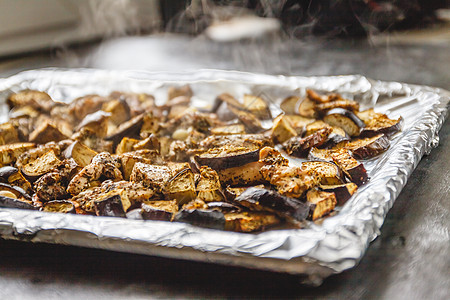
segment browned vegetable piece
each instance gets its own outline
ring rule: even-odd
[[[2,191],[0,191],[0,207],[11,208],[28,209],[32,209],[30,210],[36,209],[30,200],[20,199],[14,198],[14,194]]]
[[[245,211],[243,212],[233,212],[225,213],[225,219],[226,221],[225,226],[225,230],[240,232],[251,232],[260,231],[278,224],[282,221],[274,214],[266,212],[251,212]]]
[[[132,138],[124,137],[118,145],[117,144],[116,150],[116,154],[122,154],[124,153],[133,151],[133,146],[139,143],[140,141],[137,139]]]
[[[28,178],[33,181],[45,174],[49,172],[56,167],[62,163],[55,154],[53,150],[50,150],[42,156],[37,158],[36,160],[32,161],[25,165],[21,168],[21,172]]]
[[[326,95],[320,95],[316,92],[313,90],[307,89],[306,92],[308,99],[309,99],[319,104],[342,99],[340,95],[335,93]]]
[[[195,160],[199,166],[208,166],[213,169],[217,171],[241,166],[247,164],[251,162],[255,162],[259,160],[259,149],[242,147],[221,147],[219,148],[213,148],[204,153],[201,154],[194,157]]]
[[[208,209],[215,209],[220,211],[224,213],[234,212],[238,212],[242,210],[242,208],[234,204],[226,202],[219,201],[217,202],[210,202],[206,203]]]
[[[160,144],[158,138],[153,134],[150,135],[150,136],[140,141],[132,146],[132,147],[134,151],[147,149],[150,150],[160,150]]]
[[[72,158],[79,166],[84,167],[90,163],[95,155],[99,154],[83,144],[79,141],[75,141],[68,147],[64,150],[63,155],[64,157],[68,159]]]
[[[365,122],[366,126],[361,132],[360,137],[367,137],[374,136],[380,134],[385,134],[386,136],[390,136],[400,131],[402,127],[403,120],[402,116],[397,119],[390,119],[387,115],[380,113],[376,113],[373,109],[369,109],[361,112],[357,112],[357,116]]]
[[[341,206],[345,204],[347,200],[351,198],[351,197],[357,190],[357,185],[353,183],[345,183],[347,184],[333,185],[321,185],[320,188],[321,190],[334,193],[338,204],[339,205]]]
[[[155,220],[168,221],[172,220],[173,216],[178,212],[178,205],[176,199],[171,201],[147,201],[141,205],[141,215],[144,220]]]
[[[332,131],[328,137],[328,139],[324,146],[324,147],[328,148],[332,148],[333,147],[339,143],[352,140],[351,139],[350,136],[341,128],[340,127],[332,126]]]
[[[296,222],[305,220],[309,214],[310,210],[310,206],[299,200],[284,196],[274,191],[252,187],[245,191],[234,200],[235,202],[252,210],[257,211],[264,211],[274,213],[290,221]]]
[[[224,196],[221,190],[221,186],[219,176],[216,171],[206,166],[202,166],[199,170],[200,176],[196,186],[197,198],[205,202],[224,201]]]
[[[320,184],[329,185],[341,184],[344,183],[344,176],[342,172],[336,164],[330,162],[318,161],[308,161],[301,164],[302,169],[308,172],[315,172],[319,178]]]
[[[70,115],[72,115],[75,121],[81,121],[84,117],[101,109],[101,108],[104,103],[110,100],[107,98],[96,95],[86,95],[88,96],[81,97],[74,100],[69,104],[69,109],[68,111]]]
[[[120,125],[114,133],[107,137],[106,136],[106,140],[114,142],[113,143],[114,147],[125,137],[133,138],[138,139],[140,138],[140,132],[144,122],[144,118],[145,114],[141,114]]]
[[[306,192],[306,191],[319,184],[319,179],[317,173],[307,170],[303,170],[302,168],[295,166],[269,164],[262,167],[260,171],[264,179],[276,188],[279,193],[285,196],[295,198],[301,198]]]
[[[39,91],[33,90],[24,90],[17,93],[12,94],[8,97],[7,102],[10,108],[20,107],[25,106],[30,106],[36,109],[44,112],[49,111],[54,104],[53,100],[51,98],[47,93]]]
[[[130,108],[126,102],[122,99],[118,99],[114,100],[111,100],[103,104],[102,109],[102,111],[106,112],[110,114],[110,118],[109,119],[113,124],[118,125],[123,123],[130,119]]]
[[[304,132],[307,125],[315,121],[316,120],[312,118],[308,118],[298,115],[285,115],[285,118],[287,118],[294,129],[297,133],[298,135],[302,135]]]
[[[342,148],[350,150],[355,157],[361,159],[365,159],[373,157],[378,155],[384,152],[389,148],[390,144],[389,140],[384,134],[380,134],[375,136],[367,138],[357,139],[350,141],[342,142],[337,145],[336,148]]]
[[[189,169],[184,169],[176,174],[170,179],[169,179],[165,185],[164,193],[166,197],[172,200],[176,200],[177,204],[181,205],[187,203],[192,200],[196,197],[195,185],[195,181],[193,172]]]
[[[9,184],[4,183],[0,183],[0,195],[6,197],[17,199],[31,200],[31,196],[24,190],[21,188],[17,186],[13,186]]]
[[[256,185],[262,183],[264,180],[261,174],[260,169],[266,164],[263,162],[258,161],[254,162],[248,163],[241,166],[225,169],[218,171],[220,181],[224,186],[229,185],[233,187],[236,186],[243,186]]]
[[[55,200],[44,203],[41,209],[42,211],[49,212],[66,213],[70,213],[75,214],[76,210],[74,205],[71,201],[63,200]]]
[[[217,111],[222,104],[222,103],[226,103],[228,108],[228,109],[233,108],[237,109],[242,111],[245,110],[245,106],[237,100],[231,95],[227,93],[224,93],[217,96],[213,105],[212,112],[217,112]]]
[[[86,128],[90,130],[95,132],[97,136],[102,138],[106,136],[108,131],[108,126],[109,120],[111,116],[111,113],[105,112],[100,110],[93,113],[86,115],[76,128],[76,132],[83,128]]]
[[[290,115],[293,115],[298,113],[298,106],[300,102],[300,97],[296,96],[290,96],[283,99],[284,100],[280,103],[280,107],[283,112]]]
[[[304,157],[308,154],[309,150],[313,147],[319,147],[325,144],[328,139],[328,137],[333,130],[330,128],[323,128],[310,135],[303,138],[299,137],[294,137],[285,142],[284,148],[288,154],[297,157]]]
[[[233,107],[229,107],[229,109],[232,113],[236,115],[239,120],[244,126],[246,130],[246,132],[252,133],[256,133],[260,132],[264,130],[261,123],[257,117],[251,113],[246,111],[237,109]]]
[[[163,191],[166,185],[172,176],[172,173],[170,168],[166,166],[145,164],[146,163],[136,162],[131,173],[130,177],[130,181],[135,182],[141,182],[145,186],[149,187],[160,193]]]
[[[273,121],[273,126],[271,131],[272,139],[273,139],[275,143],[282,143],[291,138],[297,136],[297,132],[296,131],[293,127],[288,118],[287,119],[285,115],[278,115]]]
[[[317,104],[315,107],[316,112],[320,115],[324,115],[329,111],[333,109],[337,109],[338,108],[357,112],[359,109],[359,104],[356,102],[351,100],[345,99],[341,99],[337,100],[324,103]]]
[[[193,96],[193,93],[189,85],[183,85],[185,86],[177,87],[173,86],[168,88],[168,101],[177,97],[184,96],[190,98]]]
[[[29,141],[35,143],[44,144],[52,141],[57,142],[69,138],[61,132],[56,126],[48,122],[44,122],[39,126],[32,132],[31,133],[29,137]]]
[[[336,198],[334,193],[327,192],[316,189],[312,189],[307,192],[307,202],[311,203],[310,207],[311,209],[310,214],[310,218],[314,221],[330,213],[335,207],[337,203]]]
[[[254,95],[246,94],[243,97],[243,104],[246,109],[258,118],[264,120],[272,118],[272,116],[268,105],[266,101],[260,97]]]
[[[308,136],[322,129],[331,127],[330,125],[321,120],[317,120],[313,122],[311,122],[305,126],[306,131],[305,132],[305,136]]]
[[[347,133],[351,136],[359,136],[361,129],[365,127],[364,122],[360,119],[351,111],[339,108],[329,110],[323,120],[332,126],[340,127]]]
[[[335,162],[344,172],[348,179],[353,182],[357,185],[360,186],[368,180],[368,176],[364,166],[349,154],[348,150],[342,148],[340,149],[331,150],[312,148],[308,156],[309,159],[316,160],[322,160],[331,162]]]
[[[304,117],[311,118],[317,118],[318,116],[316,109],[317,104],[308,98],[304,98],[300,103],[298,107],[298,114]]]
[[[0,145],[2,145],[14,143],[19,142],[19,134],[16,128],[10,123],[4,123],[0,125]]]
[[[32,188],[30,183],[22,174],[17,168],[10,166],[7,166],[0,168],[0,181],[6,183],[10,184],[10,185],[19,187],[29,194],[32,194]]]
[[[241,135],[210,136],[201,141],[199,146],[206,149],[215,148],[226,146],[231,147],[259,148],[266,146],[273,146],[273,143],[270,137],[260,134],[245,134]]]
[[[86,128],[82,128],[81,130],[72,135],[71,139],[79,141],[91,149],[97,152],[108,152],[112,153],[113,151],[113,143],[114,142],[105,140],[99,137],[98,137],[96,132],[90,129]]]
[[[105,194],[100,195],[99,199],[95,199],[94,204],[95,212],[97,216],[126,217],[126,212],[131,205],[126,193],[122,189],[117,189]]]
[[[240,124],[232,124],[234,125],[229,125],[216,127],[211,129],[211,133],[215,135],[228,135],[245,134],[245,129],[244,125]]]
[[[173,221],[187,223],[192,225],[214,229],[219,229],[223,230],[225,227],[225,218],[223,213],[217,210],[201,209],[182,209],[175,215]]]

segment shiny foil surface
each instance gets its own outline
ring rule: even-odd
[[[194,92],[193,104],[201,108],[210,108],[215,97],[226,91],[239,99],[243,94],[259,95],[270,101],[274,117],[280,112],[278,105],[281,100],[290,95],[304,95],[307,88],[322,92],[337,92],[360,103],[361,110],[374,107],[375,111],[385,113],[391,118],[403,117],[404,121],[402,131],[392,137],[390,149],[376,158],[362,161],[368,172],[370,181],[358,189],[357,193],[342,207],[336,208],[336,213],[317,223],[310,222],[302,229],[269,230],[265,232],[251,234],[222,231],[197,227],[182,223],[155,221],[143,221],[118,218],[52,213],[16,209],[0,208],[0,236],[5,239],[64,244],[232,265],[303,275],[307,284],[319,285],[326,276],[354,267],[363,256],[370,242],[376,238],[386,215],[422,156],[438,145],[438,132],[447,116],[450,93],[442,89],[394,82],[375,81],[361,76],[291,77],[256,74],[229,71],[205,70],[187,73],[154,73],[138,71],[113,71],[82,69],[45,69],[24,72],[14,76],[0,80],[0,121],[7,121],[6,97],[11,93],[26,89],[33,89],[48,92],[55,101],[67,101],[89,94],[108,95],[112,90],[154,94],[157,104],[165,103],[168,86],[189,84]]]

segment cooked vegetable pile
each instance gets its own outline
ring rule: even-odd
[[[217,97],[210,111],[202,111],[191,106],[192,91],[189,86],[169,87],[167,103],[157,106],[152,95],[114,92],[108,96],[90,95],[76,99],[68,104],[55,101],[45,92],[26,90],[10,95],[7,101],[10,109],[8,122],[0,125],[0,207],[35,209],[50,212],[84,214],[150,220],[178,221],[205,227],[243,232],[260,231],[270,227],[297,228],[304,226],[306,220],[318,220],[332,212],[336,205],[343,205],[368,178],[365,168],[357,159],[371,158],[387,150],[390,143],[388,137],[401,129],[402,118],[394,120],[372,110],[360,111],[357,102],[342,98],[339,94],[320,95],[308,89],[305,99],[295,96],[284,99],[279,107],[285,112],[273,118],[268,102],[263,98],[253,95],[244,95],[240,100],[227,93]],[[303,163],[288,161],[289,156],[306,159]]]

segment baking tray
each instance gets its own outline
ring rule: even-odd
[[[374,107],[376,111],[387,113],[391,118],[404,117],[403,131],[391,138],[391,147],[387,152],[373,159],[363,161],[371,180],[359,189],[357,193],[334,215],[324,219],[321,223],[309,223],[305,229],[274,230],[253,234],[230,232],[202,228],[186,224],[155,221],[145,221],[81,215],[69,215],[14,209],[0,208],[0,236],[5,239],[63,244],[231,265],[302,275],[307,284],[319,285],[325,277],[354,267],[363,256],[370,242],[376,238],[386,215],[422,156],[438,145],[438,132],[447,116],[450,93],[442,89],[394,82],[375,81],[358,75],[317,77],[298,77],[276,76],[230,71],[206,70],[181,73],[156,73],[137,71],[114,71],[83,69],[43,69],[23,72],[11,77],[0,80],[0,121],[7,121],[6,97],[11,93],[26,89],[34,89],[48,92],[54,100],[67,101],[88,94],[106,95],[115,90],[130,92],[143,92],[153,94],[157,103],[164,103],[168,86],[189,84],[194,92],[193,102],[197,107],[209,108],[216,95],[226,92],[238,97],[246,93],[261,95],[270,101],[273,110],[277,111],[278,104],[284,97],[295,94],[304,95],[307,87],[322,92],[337,92],[348,98],[358,101],[363,109]]]

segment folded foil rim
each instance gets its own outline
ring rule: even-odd
[[[327,92],[337,92],[360,102],[362,108],[374,107],[388,112],[406,115],[407,128],[395,136],[387,153],[373,160],[362,162],[370,167],[370,181],[359,190],[334,216],[327,218],[320,224],[312,224],[306,229],[275,230],[254,234],[230,232],[201,228],[182,223],[176,223],[78,215],[69,215],[14,209],[0,208],[0,237],[7,239],[72,245],[240,266],[301,275],[306,275],[305,283],[319,285],[326,276],[354,267],[363,256],[370,242],[378,236],[386,215],[422,157],[438,145],[438,133],[447,117],[450,93],[444,89],[394,82],[377,81],[358,75],[305,77],[297,76],[277,76],[233,71],[207,70],[176,73],[170,72],[120,71],[85,69],[64,69],[50,68],[27,71],[0,80],[0,103],[4,106],[7,94],[25,89],[35,89],[49,92],[55,99],[71,99],[91,93],[107,94],[114,90],[163,94],[167,86],[189,83],[206,95],[225,91],[237,94],[255,92],[277,99],[288,94],[304,94],[306,88]],[[7,109],[3,106],[0,115],[6,122]],[[196,99],[202,103],[209,103],[211,99]]]

